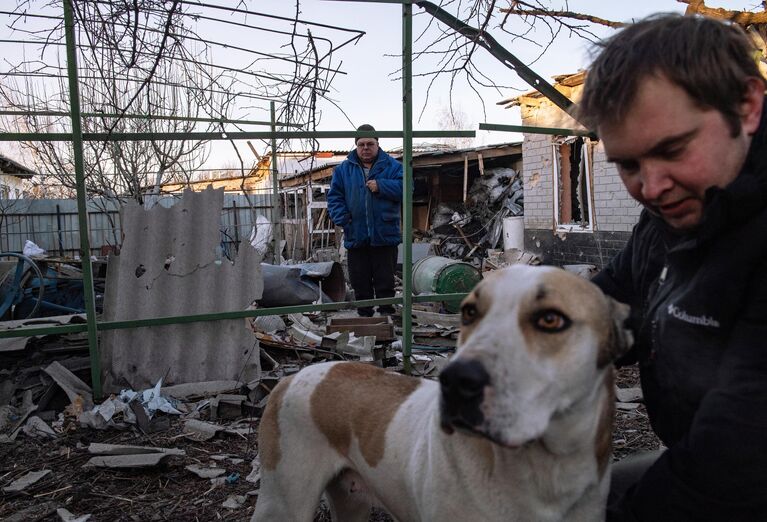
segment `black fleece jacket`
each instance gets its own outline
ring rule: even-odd
[[[767,114],[767,102],[760,126],[753,139],[744,168],[728,187],[708,189],[701,225],[693,235],[677,236],[658,218],[644,210],[627,246],[594,280],[606,293],[632,306],[631,325],[635,332],[636,344],[623,363],[638,361],[651,426],[668,448],[618,506],[608,512],[608,521],[767,520]]]

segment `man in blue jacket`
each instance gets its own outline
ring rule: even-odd
[[[348,251],[348,265],[350,280],[357,300],[394,297],[394,275],[397,257],[397,245],[401,242],[400,225],[400,205],[402,197],[403,168],[401,164],[379,148],[378,138],[357,138],[355,142],[356,148],[349,153],[347,159],[334,169],[330,190],[327,197],[329,214],[334,223],[344,228],[344,245]],[[373,316],[373,307],[360,307],[357,312],[361,316]],[[378,307],[381,314],[390,314],[395,311],[392,305]],[[376,131],[370,124],[359,126],[358,131]]]
[[[608,159],[614,163],[629,194],[645,207],[627,245],[594,280],[606,293],[631,305],[635,345],[624,363],[638,362],[650,424],[667,448],[647,456],[618,462],[613,471],[607,521],[767,521],[767,119],[764,100],[765,84],[756,63],[757,52],[741,28],[713,19],[664,15],[632,24],[606,42],[589,70],[579,111],[581,121],[598,132]]]

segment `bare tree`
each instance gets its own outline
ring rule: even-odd
[[[414,53],[414,60],[423,63],[421,75],[429,78],[429,92],[439,78],[447,81],[451,92],[455,82],[464,82],[476,93],[479,100],[483,100],[481,89],[494,89],[498,92],[517,89],[509,85],[513,80],[511,74],[508,81],[500,80],[497,73],[492,77],[488,67],[478,55],[483,48],[505,65],[516,72],[530,85],[540,90],[550,87],[547,96],[556,97],[557,93],[529,68],[548,51],[559,36],[575,37],[591,42],[599,40],[596,27],[620,28],[631,22],[610,20],[601,16],[596,12],[579,12],[559,8],[560,3],[553,0],[444,0],[437,5],[427,1],[415,0],[414,4],[423,8],[433,16],[418,39],[420,46]],[[675,0],[687,5],[686,15],[697,14],[726,20],[741,25],[749,31],[764,57],[767,53],[767,10],[765,1],[751,11],[739,11],[707,6],[704,0]],[[527,44],[530,50],[518,56],[507,50],[512,49],[517,53],[518,44]],[[569,100],[560,99],[558,105],[567,105]],[[674,4],[674,0],[668,0],[669,8]]]
[[[437,125],[440,130],[461,130],[469,128],[473,125],[466,112],[462,109],[460,105],[456,104],[455,106],[451,105],[442,106],[437,117],[438,118]],[[462,138],[445,138],[441,141],[445,144],[454,146],[457,148],[467,148],[472,146],[474,142],[474,138],[468,137]]]

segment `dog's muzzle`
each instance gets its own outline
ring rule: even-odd
[[[452,433],[456,427],[473,430],[484,422],[484,416],[480,408],[484,395],[485,387],[490,385],[490,377],[481,362],[471,360],[456,360],[446,366],[440,375],[441,393],[441,427],[448,433]]]

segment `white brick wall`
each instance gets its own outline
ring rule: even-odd
[[[523,175],[525,195],[525,228],[530,229],[553,229],[554,200],[552,162],[552,146],[553,136],[538,134],[525,134],[522,148],[523,160]],[[614,166],[607,162],[601,142],[597,142],[593,148],[592,161],[593,197],[595,214],[596,230],[608,232],[630,232],[637,221],[641,210],[640,205],[630,197],[620,179]],[[522,106],[522,125],[546,127],[573,127],[576,123],[561,110],[546,100],[539,104]]]

